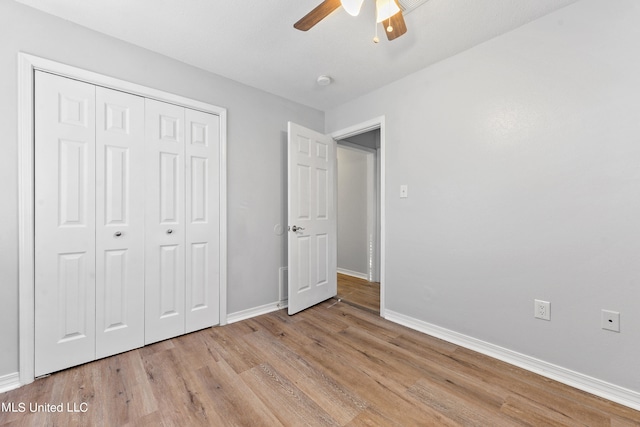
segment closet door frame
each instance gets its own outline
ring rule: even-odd
[[[220,325],[227,324],[227,263],[226,250],[227,246],[226,139],[227,110],[221,107],[125,81],[21,52],[18,55],[18,138],[19,152],[18,165],[19,169],[18,178],[19,214],[18,219],[19,259],[19,380],[21,385],[31,383],[35,378],[35,338],[34,305],[35,297],[34,286],[35,269],[34,242],[35,236],[34,221],[35,217],[34,196],[34,74],[36,70],[47,72],[116,90],[220,116],[219,181],[219,222],[220,243],[219,252],[219,270],[220,290],[219,294],[220,314]]]

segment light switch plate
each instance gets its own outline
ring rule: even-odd
[[[406,185],[401,185],[400,188],[400,198],[407,198],[408,196],[408,186]]]

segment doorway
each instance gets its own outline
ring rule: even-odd
[[[337,139],[337,267],[338,275],[337,280],[338,300],[380,314],[380,238],[381,232],[380,221],[381,205],[380,188],[380,165],[381,132],[379,127]]]

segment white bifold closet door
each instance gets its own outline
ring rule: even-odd
[[[218,295],[219,291],[219,179],[217,171],[219,146],[219,117],[169,104],[146,99],[146,181],[148,185],[146,193],[146,252],[145,259],[146,281],[146,326],[145,343],[149,344],[180,334],[197,330],[219,323]]]
[[[219,299],[220,289],[220,184],[219,180],[220,124],[219,116],[185,108],[186,132],[186,163],[185,217],[186,221],[185,247],[186,251],[185,334],[220,323]]]
[[[144,163],[144,118],[144,98],[96,86],[96,272],[96,359],[144,346],[144,260],[144,238],[145,234],[144,203],[145,184],[141,167]]]
[[[144,98],[45,73],[37,72],[36,77],[35,193],[36,231],[35,334],[36,376],[142,346],[144,341],[144,269],[144,182],[134,167],[144,162]]]
[[[151,343],[184,333],[185,327],[185,231],[184,134],[184,108],[151,100],[146,100],[146,180],[149,184],[146,193],[146,254],[145,258],[146,294],[147,303],[145,309],[146,327],[145,344]]]
[[[35,279],[35,375],[37,376],[93,360],[95,356],[95,231],[95,171],[93,163],[95,158],[95,86],[42,73],[36,73],[35,88],[37,95],[35,101]]]
[[[219,323],[219,117],[42,72],[35,73],[35,375],[39,376]]]

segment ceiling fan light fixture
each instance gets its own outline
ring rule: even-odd
[[[357,16],[359,13],[363,4],[364,0],[340,0],[342,6],[345,10],[349,14],[352,16]]]
[[[395,0],[376,0],[376,22],[379,23],[390,18],[396,14],[401,11],[397,4]]]

